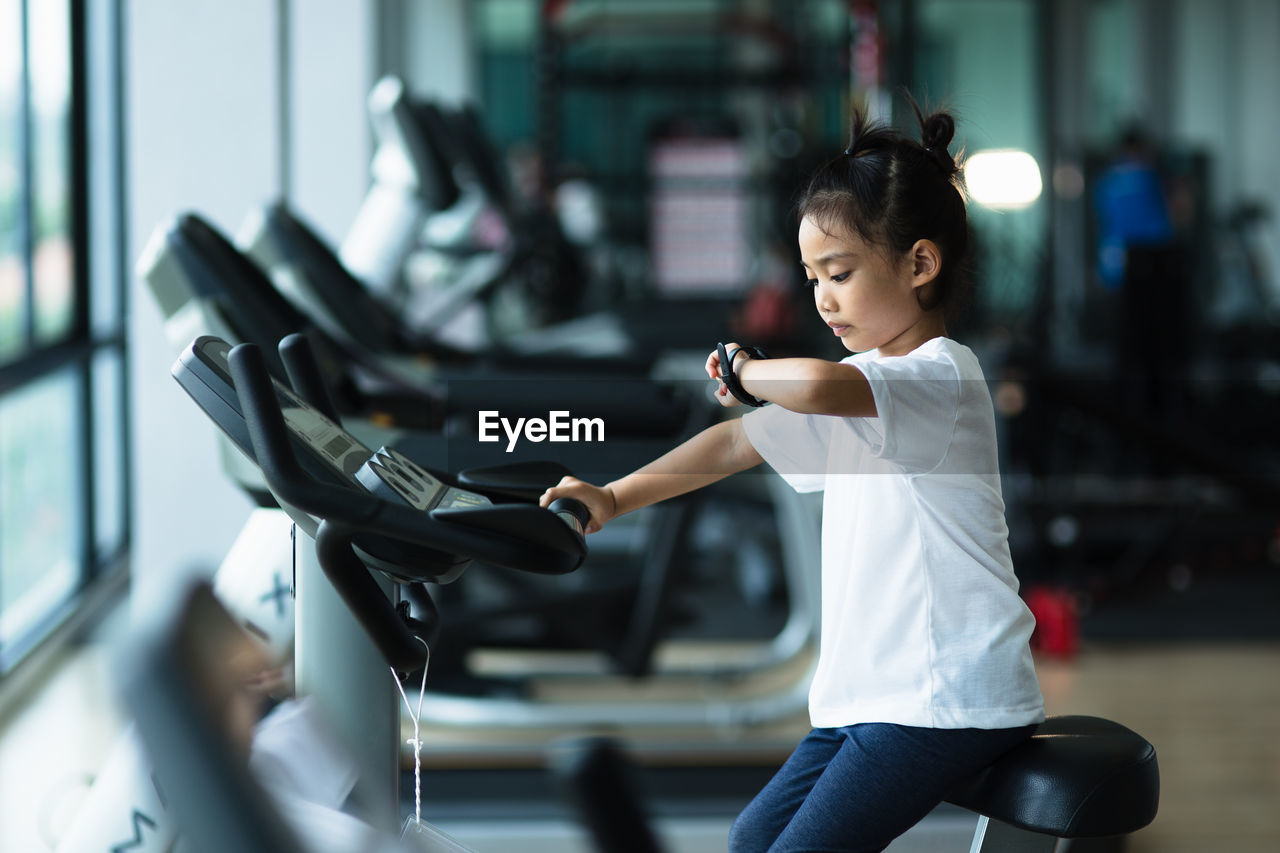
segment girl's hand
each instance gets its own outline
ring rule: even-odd
[[[707,360],[705,368],[710,378],[717,382],[717,387],[715,393],[716,400],[724,407],[731,407],[741,405],[740,401],[730,393],[721,376],[721,364],[718,349],[712,351]],[[731,360],[734,352],[740,347],[735,343],[729,343],[724,347]]]
[[[588,534],[599,531],[605,523],[616,516],[616,499],[612,491],[607,487],[599,487],[567,475],[555,486],[545,491],[539,500],[540,507],[546,507],[559,498],[572,498],[581,502],[587,507],[590,516],[584,532]]]

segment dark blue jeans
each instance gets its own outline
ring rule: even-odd
[[[994,730],[921,728],[883,723],[871,723],[831,729],[812,729],[779,771],[737,818],[729,835],[730,853],[756,853],[790,851],[838,851],[844,853],[880,851],[929,813],[958,782],[970,776],[1031,735],[1036,726]]]

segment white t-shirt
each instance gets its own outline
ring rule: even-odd
[[[838,727],[867,721],[939,728],[1003,728],[1035,723],[1044,719],[1043,704],[1028,643],[1035,620],[1020,598],[1011,561],[999,479],[992,403],[980,366],[971,350],[947,338],[934,338],[904,357],[882,357],[873,350],[843,360],[859,368],[871,385],[878,417],[858,418],[798,414],[773,404],[744,415],[745,434],[762,457],[799,491],[825,490],[822,531],[822,611],[819,661],[809,696],[811,721],[815,727]]]

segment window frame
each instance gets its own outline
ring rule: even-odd
[[[33,269],[38,238],[35,216],[36,166],[32,146],[36,136],[31,57],[31,5],[50,0],[17,0],[21,23],[21,77],[18,121],[21,194],[18,251],[24,274],[22,338],[15,353],[0,363],[0,401],[33,384],[65,372],[76,384],[76,405],[71,415],[74,446],[65,449],[82,459],[77,482],[75,527],[81,532],[74,591],[17,636],[0,642],[0,685],[50,636],[88,609],[104,588],[122,588],[129,550],[132,491],[130,481],[126,315],[125,207],[123,195],[123,22],[120,4],[66,0],[70,60],[66,159],[69,238],[72,246],[72,312],[68,326],[56,341],[40,341]],[[118,538],[109,544],[100,541],[97,498],[104,488],[95,430],[103,425],[110,418],[119,456],[118,474],[109,485],[116,489]],[[105,190],[105,202],[90,206],[91,133],[115,155],[93,165],[106,173],[95,181],[95,190]],[[110,384],[115,392],[105,403],[95,388],[104,358],[115,375]],[[111,224],[95,237],[91,216],[98,216]],[[93,288],[112,288],[111,298],[95,303]],[[96,79],[90,92],[89,64],[92,56]],[[90,97],[104,102],[90,116]]]

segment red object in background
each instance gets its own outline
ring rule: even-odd
[[[544,20],[555,22],[564,12],[570,4],[571,0],[544,0],[542,11],[542,16]]]
[[[1036,626],[1031,639],[1032,648],[1046,654],[1067,657],[1071,657],[1077,652],[1079,644],[1079,623],[1077,606],[1071,592],[1063,587],[1037,586],[1029,589],[1024,598],[1036,621]]]
[[[752,290],[734,321],[734,332],[747,340],[765,342],[784,340],[791,336],[795,328],[795,310],[787,295],[778,287],[762,283]]]
[[[875,0],[850,0],[849,8],[855,34],[852,49],[852,66],[857,87],[865,91],[877,88],[883,83],[885,60],[885,40],[880,30],[878,4]]]

